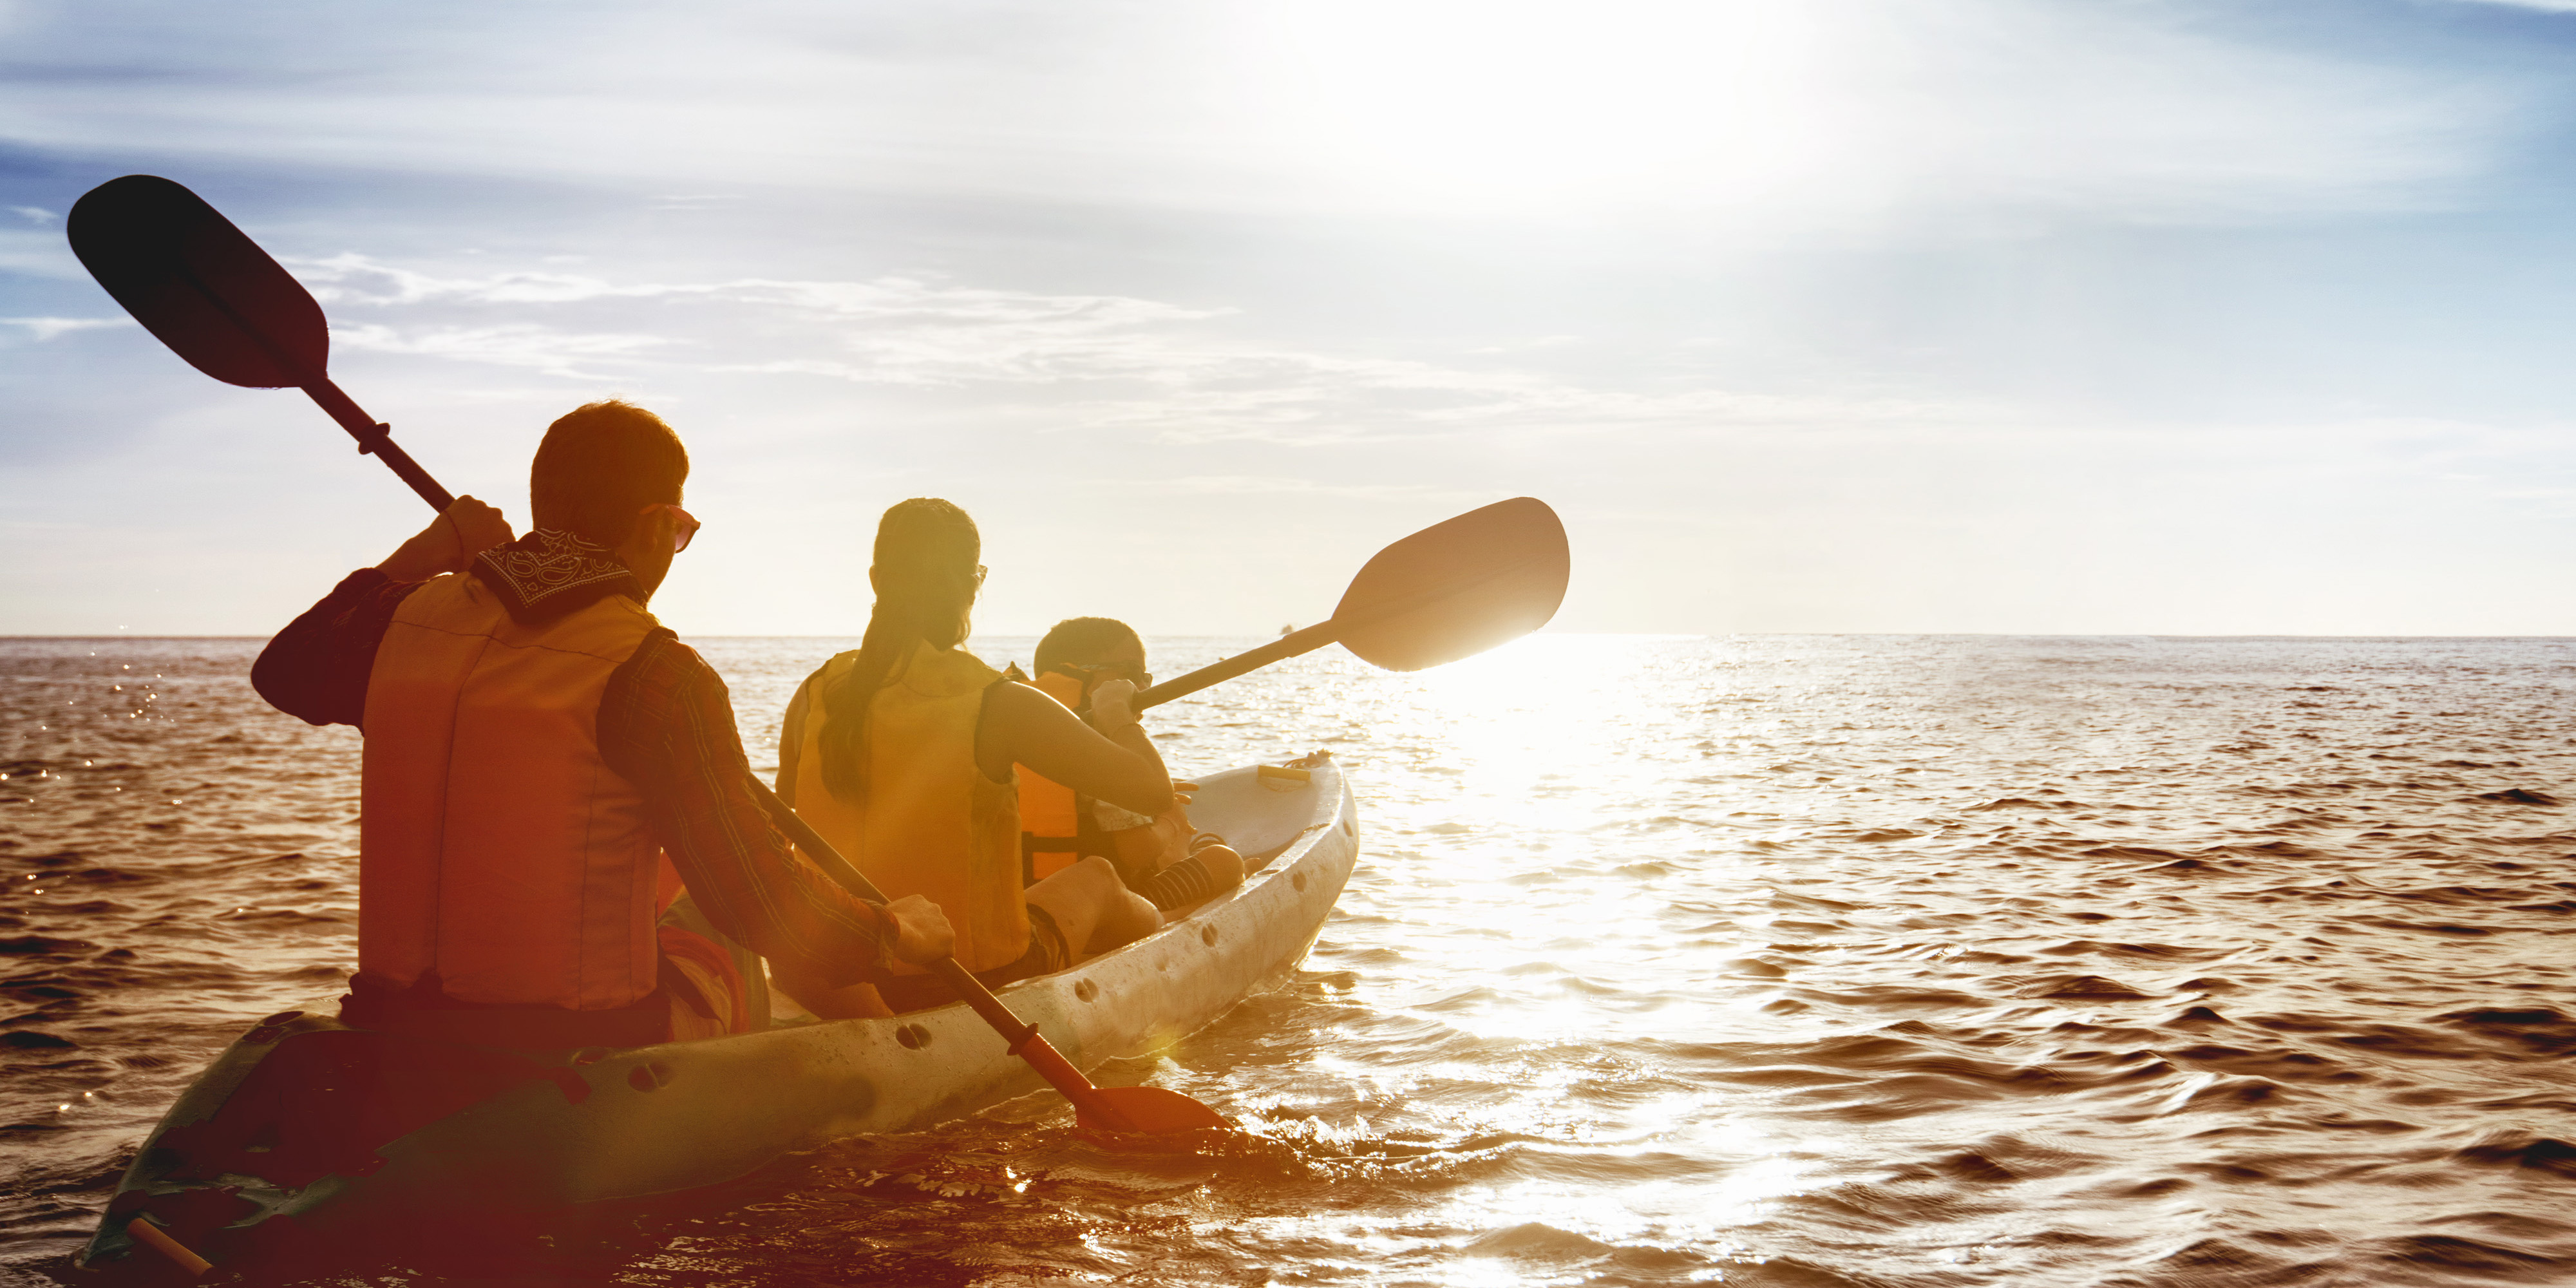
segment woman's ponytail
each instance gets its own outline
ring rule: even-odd
[[[827,720],[820,741],[822,779],[827,790],[846,803],[861,804],[867,792],[866,731],[874,694],[898,680],[922,641],[943,649],[961,644],[969,634],[971,609],[979,582],[980,536],[970,516],[952,503],[931,497],[899,501],[883,514],[875,541],[871,577],[876,593],[871,615],[855,664],[820,694]]]

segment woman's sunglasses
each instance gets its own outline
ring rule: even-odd
[[[677,553],[686,549],[701,526],[701,522],[675,504],[658,504],[645,506],[638,514],[649,515],[657,511],[668,511],[674,520],[672,552]]]

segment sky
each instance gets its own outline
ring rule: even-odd
[[[688,507],[707,525],[653,604],[682,635],[858,633],[875,515],[904,496],[948,496],[978,517],[991,569],[977,627],[1016,635],[1077,613],[1122,616],[1152,635],[1260,633],[1320,619],[1371,552],[1447,515],[1518,494],[1549,500],[1569,526],[1575,578],[1554,630],[1668,632],[2576,635],[2576,0],[1723,0],[884,3],[0,3],[0,634],[265,634],[426,522],[427,510],[299,394],[218,385],[129,323],[67,251],[62,216],[85,189],[127,172],[170,176],[209,199],[310,285],[333,321],[333,376],[441,481],[526,521],[525,464],[546,422],[586,400],[623,396],[663,413],[691,445]]]

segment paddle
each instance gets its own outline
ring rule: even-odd
[[[358,441],[360,453],[377,456],[432,506],[443,512],[454,499],[388,437],[388,426],[373,421],[326,374],[329,345],[328,322],[309,292],[248,237],[189,189],[168,179],[132,174],[97,186],[74,203],[66,224],[72,250],[103,288],[155,336],[197,369],[226,383],[253,388],[300,387]]]
[[[1569,580],[1570,558],[1562,523],[1550,507],[1535,498],[1523,497],[1488,505],[1417,532],[1381,550],[1356,574],[1329,620],[1142,691],[1132,703],[1139,711],[1337,641],[1360,658],[1386,670],[1414,671],[1458,660],[1527,634],[1548,622],[1560,605]]]
[[[235,226],[185,187],[165,179],[135,174],[104,183],[76,202],[67,225],[74,251],[96,279],[152,333],[198,369],[228,383],[256,387],[300,386],[427,501],[442,513],[454,500],[323,375],[328,349],[327,321],[310,294]],[[1156,1133],[1231,1126],[1212,1110],[1176,1093],[1152,1087],[1097,1088],[950,957],[933,967],[1038,1073],[1075,1103],[1079,1122],[1098,1129]],[[883,895],[753,775],[754,795],[802,850],[855,897],[883,904]]]

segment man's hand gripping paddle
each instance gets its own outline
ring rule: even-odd
[[[234,225],[182,185],[154,176],[132,175],[104,183],[77,201],[66,224],[73,250],[101,285],[153,334],[197,369],[227,383],[257,388],[300,387],[436,510],[444,512],[454,499],[327,378],[328,322],[308,291]],[[1106,1130],[1159,1133],[1231,1126],[1214,1111],[1180,1094],[1153,1087],[1097,1088],[956,962],[944,957],[935,969],[1041,1076],[1072,1100],[1083,1126]],[[882,904],[883,896],[754,776],[750,780],[756,796],[784,831],[835,880],[857,897]]]
[[[1151,687],[1136,695],[1132,705],[1139,711],[1335,642],[1374,665],[1392,671],[1422,670],[1471,656],[1534,631],[1553,617],[1569,584],[1570,556],[1563,526],[1551,507],[1535,498],[1521,497],[1489,505],[1424,529],[1383,549],[1354,577],[1331,618],[1254,649]]]

